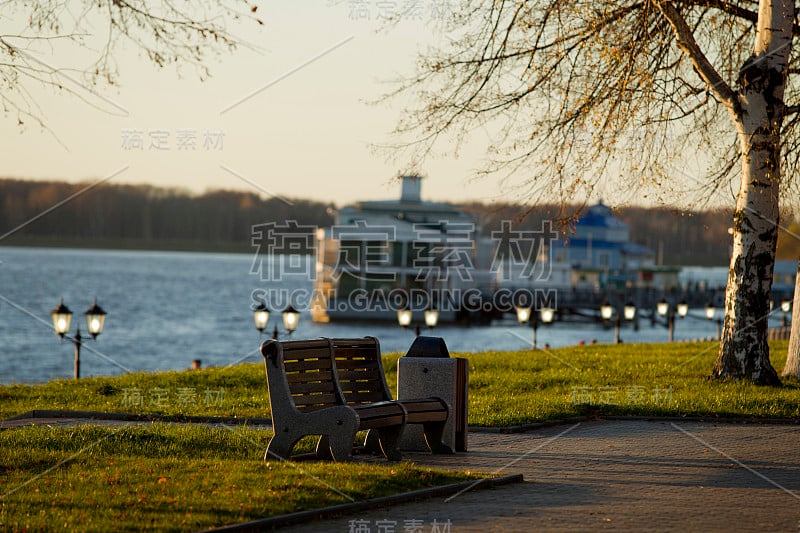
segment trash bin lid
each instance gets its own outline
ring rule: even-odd
[[[450,357],[449,351],[443,338],[439,337],[422,336],[418,336],[414,341],[405,356],[406,357],[448,358]]]

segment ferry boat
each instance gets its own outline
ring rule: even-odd
[[[422,177],[414,175],[402,176],[400,198],[396,200],[362,201],[338,210],[332,227],[316,230],[316,275],[314,297],[311,303],[311,318],[317,322],[327,322],[333,319],[357,319],[396,320],[398,308],[408,307],[418,319],[427,308],[436,307],[442,322],[457,320],[463,296],[480,294],[492,289],[491,250],[487,239],[481,236],[481,218],[447,203],[426,201],[421,198]]]

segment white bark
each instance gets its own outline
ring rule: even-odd
[[[797,276],[795,282],[795,287],[792,310],[792,318],[790,339],[786,363],[781,376],[800,378],[800,282],[800,263],[799,261]]]
[[[758,383],[780,384],[777,374],[770,364],[767,340],[767,322],[779,218],[780,162],[780,129],[784,111],[783,98],[791,45],[794,3],[787,0],[761,0],[754,53],[743,65],[739,77],[739,98],[736,123],[742,155],[742,173],[734,220],[734,240],[726,294],[725,317],[719,353],[713,371],[714,376],[720,378],[746,378]]]
[[[779,380],[769,361],[769,348],[767,342],[767,321],[777,235],[779,174],[777,164],[777,134],[761,134],[750,124],[739,134],[743,155],[741,184],[734,216],[734,241],[726,293],[725,316],[719,354],[712,373],[717,377],[747,378],[756,382],[775,384]],[[748,107],[746,113],[751,117],[766,120],[762,98],[756,105]],[[757,95],[751,95],[751,100],[758,100]]]

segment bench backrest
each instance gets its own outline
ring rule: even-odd
[[[273,397],[283,405],[290,400],[296,409],[303,412],[315,410],[335,405],[344,405],[344,400],[337,386],[335,370],[332,361],[333,348],[329,339],[313,339],[290,341],[268,341],[261,345],[261,353],[265,358],[267,376],[270,389],[270,402],[274,417],[276,408],[281,409],[279,405],[273,405]]]
[[[348,405],[358,405],[388,400],[392,400],[384,375],[381,359],[379,340],[373,337],[351,339],[347,338],[336,338],[330,339],[333,349],[333,355],[339,384],[345,400]]]

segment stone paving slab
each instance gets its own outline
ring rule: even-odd
[[[289,531],[321,531],[365,533],[515,531],[548,530],[587,531],[599,529],[721,531],[800,531],[800,428],[792,426],[632,421],[593,421],[543,429],[523,434],[470,433],[470,452],[454,456],[404,455],[418,464],[441,468],[524,474],[526,483],[474,493],[468,492],[449,500],[441,498],[419,503],[406,504],[296,527]]]

